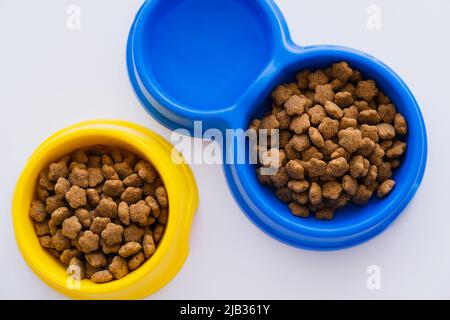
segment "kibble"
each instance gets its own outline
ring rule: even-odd
[[[68,155],[62,157],[51,164],[39,174],[36,189],[36,198],[30,204],[29,215],[32,221],[41,246],[68,268],[72,268],[70,273],[79,280],[86,278],[95,283],[103,283],[123,278],[129,273],[137,269],[154,254],[163,235],[168,218],[169,199],[165,188],[155,168],[148,162],[128,151],[117,148],[110,148],[103,146],[94,146],[86,149],[79,149]],[[286,131],[286,144],[291,140],[290,132]],[[302,115],[308,103],[308,99],[298,115]],[[287,99],[292,96],[286,88]],[[266,126],[272,127],[273,123],[266,122]],[[285,121],[290,121],[290,117],[286,114]]]
[[[280,135],[279,147],[258,146],[262,149],[257,176],[259,182],[273,189],[277,198],[287,204],[293,215],[306,218],[313,214],[318,220],[329,220],[333,218],[336,210],[345,206],[350,202],[362,205],[366,204],[375,193],[378,198],[387,197],[394,188],[393,170],[401,165],[401,161],[408,148],[404,138],[408,131],[407,119],[398,112],[393,102],[377,87],[377,83],[371,79],[365,79],[360,71],[353,69],[346,61],[333,64],[330,68],[315,71],[303,70],[296,75],[296,82],[278,85],[271,94],[273,101],[272,112],[259,119],[253,119],[249,127],[255,130],[279,130]],[[148,211],[141,202],[142,198],[129,196],[122,200],[130,204],[130,219],[134,228],[126,232],[131,235],[138,228],[135,224],[142,226]],[[162,209],[167,198],[161,190],[155,189],[151,199],[155,200]],[[261,167],[271,165],[277,169],[274,174],[266,176],[261,174]],[[155,227],[152,241],[157,242],[159,225]],[[138,264],[141,258],[134,254],[135,260],[130,266]],[[146,244],[145,234],[143,244],[144,253],[147,258]],[[151,209],[151,216],[154,211],[150,204],[155,202],[144,200]],[[126,218],[128,211],[123,206],[123,214]],[[137,183],[129,186],[140,187]],[[47,182],[43,180],[44,189]]]

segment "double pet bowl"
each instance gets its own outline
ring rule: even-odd
[[[231,191],[242,210],[259,228],[271,236],[292,246],[316,250],[334,250],[356,245],[375,236],[385,229],[403,210],[417,191],[425,170],[427,151],[427,143],[425,125],[417,103],[404,82],[388,67],[378,60],[360,51],[339,46],[319,46],[299,47],[292,42],[284,18],[272,0],[148,0],[143,4],[136,17],[129,35],[127,47],[127,63],[130,80],[138,98],[151,115],[172,130],[182,128],[194,133],[194,121],[202,121],[203,130],[215,128],[225,133],[226,129],[247,129],[250,120],[270,109],[269,94],[278,83],[292,81],[299,70],[322,68],[343,60],[377,82],[380,89],[385,92],[408,121],[409,132],[406,138],[408,146],[402,165],[395,173],[396,187],[386,199],[373,199],[365,206],[348,206],[341,210],[332,221],[319,221],[313,218],[305,219],[292,216],[287,206],[279,201],[270,190],[258,183],[254,164],[224,164],[225,173]],[[76,298],[136,298],[145,296],[159,289],[172,278],[182,265],[187,255],[190,225],[197,205],[197,190],[189,166],[173,164],[170,157],[172,147],[163,139],[146,129],[117,121],[95,121],[71,127],[56,134],[41,145],[30,159],[17,185],[13,206],[14,223],[17,241],[24,257],[33,270],[46,282],[59,291]],[[29,205],[34,195],[34,183],[40,170],[57,157],[76,148],[98,143],[121,146],[136,152],[153,163],[160,173],[168,191],[170,206],[168,225],[163,239],[154,256],[141,267],[123,279],[100,285],[84,280],[79,290],[66,289],[67,275],[63,267],[40,246],[27,214]],[[245,148],[238,144],[224,144],[224,160]]]

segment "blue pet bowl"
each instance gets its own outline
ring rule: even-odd
[[[245,130],[252,118],[262,114],[270,108],[269,94],[277,84],[294,80],[296,72],[307,68],[312,69],[329,66],[333,63],[344,60],[349,62],[351,66],[362,71],[365,77],[374,79],[382,91],[388,95],[401,113],[407,118],[410,130],[406,138],[408,146],[402,166],[395,171],[396,186],[389,196],[381,200],[373,198],[366,206],[350,205],[339,211],[333,221],[319,221],[314,218],[305,219],[292,216],[285,204],[280,202],[269,189],[258,183],[254,166],[250,164],[224,164],[226,177],[230,188],[240,207],[257,226],[272,237],[293,246],[317,250],[333,250],[356,245],[375,236],[385,229],[405,208],[419,187],[426,166],[427,144],[425,125],[417,103],[406,85],[392,70],[380,61],[360,51],[338,46],[319,46],[299,47],[292,42],[284,18],[272,0],[149,0],[144,3],[136,17],[129,36],[127,50],[128,71],[133,86],[140,100],[149,113],[166,126],[172,129],[184,128],[193,131],[194,121],[202,120],[204,129],[217,128],[224,132],[228,128]],[[237,147],[230,144],[225,147],[225,157]]]

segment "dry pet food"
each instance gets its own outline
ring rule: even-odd
[[[293,215],[307,218],[314,212],[316,219],[332,219],[336,210],[351,202],[362,205],[366,204],[374,194],[380,198],[386,197],[395,187],[395,182],[392,178],[393,170],[399,166],[407,147],[404,137],[407,133],[408,127],[405,117],[398,112],[395,106],[385,94],[378,89],[375,81],[363,79],[362,73],[350,67],[347,62],[339,62],[326,69],[313,71],[304,70],[297,74],[295,82],[278,85],[271,94],[273,102],[272,109],[261,119],[254,119],[249,127],[258,130],[266,129],[269,136],[276,130],[279,130],[279,144],[265,145],[259,145],[259,157],[257,173],[260,183],[271,187],[279,199],[287,204]],[[263,176],[261,168],[274,164],[265,160],[264,155],[277,155],[277,173]]]
[[[160,241],[164,232],[168,217],[168,197],[164,186],[157,172],[152,165],[129,151],[101,146],[95,146],[90,148],[77,150],[53,163],[39,175],[36,192],[36,199],[31,202],[29,214],[35,226],[35,230],[41,245],[66,266],[76,267],[79,271],[76,275],[77,279],[87,278],[96,283],[102,283],[121,278],[139,267],[154,254],[157,245]]]

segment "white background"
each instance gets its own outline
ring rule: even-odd
[[[257,229],[240,211],[229,192],[220,166],[192,165],[198,184],[201,202],[193,225],[189,257],[179,274],[164,288],[149,298],[153,299],[228,298],[282,299],[353,298],[371,299],[390,298],[450,298],[450,212],[448,204],[450,175],[448,168],[450,153],[448,145],[450,108],[449,99],[450,50],[448,36],[450,29],[450,0],[413,1],[409,0],[339,0],[277,0],[286,17],[294,40],[301,44],[337,44],[354,47],[372,54],[388,64],[406,81],[418,100],[427,125],[429,146],[429,160],[424,180],[416,196],[404,213],[389,229],[374,239],[357,247],[337,252],[310,252],[289,247],[270,238]],[[2,142],[0,152],[0,298],[59,299],[64,297],[48,287],[35,276],[22,259],[15,242],[11,216],[11,201],[15,182],[27,159],[40,142],[55,131],[78,121],[100,118],[117,118],[139,123],[169,138],[170,132],[148,116],[135,97],[127,78],[125,62],[125,42],[134,16],[143,1],[105,0],[0,0],[0,138]],[[366,268],[377,264],[381,269],[382,290],[368,290],[366,286]],[[71,31],[66,27],[67,7],[73,3],[81,8],[81,31]],[[366,28],[367,8],[375,3],[382,9],[381,31]]]

